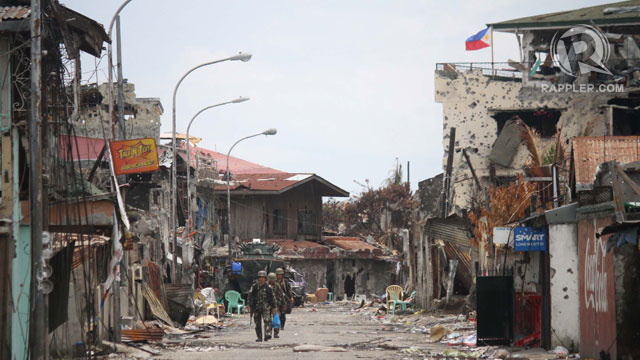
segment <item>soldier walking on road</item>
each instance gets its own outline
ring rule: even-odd
[[[258,281],[252,285],[248,295],[249,310],[255,323],[255,329],[257,337],[257,342],[263,341],[263,335],[262,326],[264,323],[264,341],[271,339],[271,329],[272,313],[276,311],[276,304],[272,288],[267,283],[267,275],[266,271],[258,271]]]
[[[281,328],[283,331],[285,327],[286,318],[286,314],[292,313],[291,312],[294,300],[293,295],[290,284],[284,279],[284,270],[281,268],[277,268],[275,273],[277,277],[277,282],[280,286],[283,292],[285,299],[286,308],[280,312]]]
[[[275,273],[268,273],[268,280],[269,286],[273,289],[274,297],[276,304],[276,311],[281,318],[284,313],[284,309],[286,309],[286,301],[285,296],[282,289],[277,281],[277,277]],[[278,328],[273,329],[274,338],[279,338],[279,333],[280,329]]]

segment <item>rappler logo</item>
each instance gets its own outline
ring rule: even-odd
[[[604,65],[609,58],[610,52],[609,43],[606,37],[594,27],[587,25],[580,25],[572,28],[561,34],[559,32],[555,34],[551,42],[550,46],[552,58],[564,73],[574,77],[591,72],[597,72],[609,75],[613,75]]]

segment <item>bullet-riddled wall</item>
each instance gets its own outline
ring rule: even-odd
[[[517,79],[501,79],[483,75],[482,70],[458,71],[447,65],[443,70],[436,70],[435,75],[435,100],[443,106],[443,167],[445,171],[448,152],[450,127],[456,127],[455,150],[452,177],[453,188],[452,201],[455,210],[469,209],[472,194],[473,178],[465,159],[462,154],[463,149],[467,152],[474,170],[484,185],[488,185],[490,166],[489,156],[499,134],[499,124],[497,119],[503,116],[517,115],[519,111],[552,111],[560,114],[555,128],[561,128],[561,138],[566,151],[570,151],[570,139],[577,136],[592,136],[605,135],[609,130],[609,110],[606,103],[613,98],[626,98],[628,93],[578,93],[570,92],[556,93],[544,92],[533,84],[525,86]],[[508,167],[495,165],[496,177],[513,176],[520,172],[529,159],[524,143],[517,147],[513,159]],[[542,151],[547,152],[553,143],[550,137],[542,140]]]

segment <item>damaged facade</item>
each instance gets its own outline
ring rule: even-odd
[[[521,59],[500,63],[438,63],[435,73],[435,100],[443,106],[443,189],[438,201],[440,211],[431,210],[423,228],[431,263],[418,277],[428,275],[434,299],[444,294],[444,287],[437,284],[449,273],[441,261],[454,260],[467,271],[455,282],[463,284],[467,275],[478,281],[467,288],[477,294],[479,340],[488,334],[481,324],[500,316],[512,319],[512,328],[496,329],[494,340],[503,336],[505,342],[519,346],[538,344],[546,348],[566,346],[586,357],[635,355],[632,344],[639,340],[637,326],[623,320],[622,314],[629,314],[628,301],[636,296],[638,287],[621,269],[635,269],[638,260],[637,235],[631,235],[634,244],[621,245],[618,250],[604,250],[609,236],[601,236],[603,227],[618,224],[613,236],[624,237],[619,227],[627,228],[635,221],[634,206],[639,189],[632,182],[637,154],[638,80],[640,76],[638,39],[640,32],[636,0],[488,24],[492,30],[514,34],[520,46]],[[604,64],[611,74],[591,72],[571,76],[560,70],[562,66],[550,55],[554,36],[582,24],[593,26],[608,40],[610,57]],[[471,246],[475,236],[468,215],[488,206],[489,193],[495,187],[506,186],[522,181],[531,184],[533,190],[524,203],[525,216],[511,219],[500,225],[506,227],[505,242],[498,242],[498,233],[486,234],[489,242]],[[538,251],[514,250],[513,232],[527,227],[544,235],[546,247]],[[508,298],[515,311],[500,312],[495,304]],[[574,71],[583,58],[571,53],[567,62]],[[426,182],[420,192],[424,198],[433,199]]]
[[[126,81],[123,85],[124,93],[125,138],[133,139],[150,137],[158,141],[160,134],[160,117],[164,110],[159,98],[137,98],[135,92],[135,85]],[[108,91],[107,83],[98,85],[94,84],[87,85],[82,88],[82,105],[81,116],[73,123],[76,136],[105,139],[105,131],[109,132]]]

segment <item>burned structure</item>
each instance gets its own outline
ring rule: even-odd
[[[125,81],[123,85],[124,95],[124,114],[125,118],[124,129],[124,137],[133,139],[150,137],[159,140],[160,132],[160,117],[164,110],[159,98],[137,98],[135,92],[135,85]],[[82,89],[82,102],[81,115],[73,123],[75,131],[75,135],[90,138],[103,138],[113,130],[108,128],[114,124],[109,122],[108,101],[108,83],[84,85]]]

